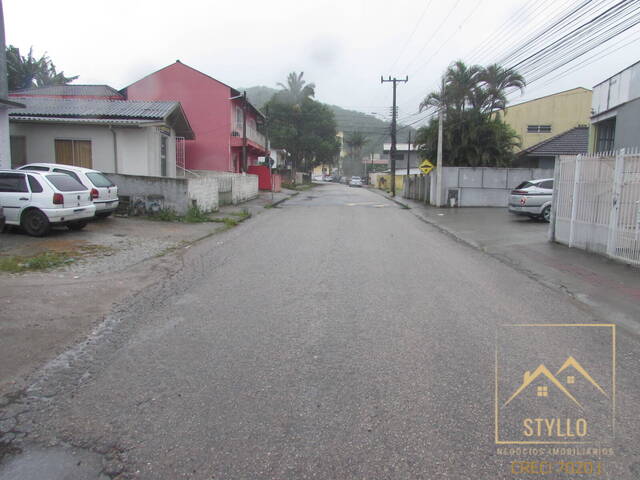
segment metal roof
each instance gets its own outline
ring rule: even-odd
[[[26,106],[19,110],[10,109],[9,115],[34,116],[65,117],[132,118],[161,120],[171,113],[179,104],[174,101],[134,101],[90,99],[69,99],[38,97],[11,97]]]
[[[11,115],[11,121],[14,122],[39,123],[54,123],[71,124],[94,125],[109,125],[138,126],[147,123],[152,123],[155,122],[151,120],[129,119],[102,119],[80,118],[70,118],[52,117],[40,116],[18,115]]]
[[[23,95],[30,96],[34,95],[51,96],[72,96],[105,97],[116,97],[124,99],[122,94],[113,88],[107,85],[94,85],[72,84],[66,85],[56,85],[24,89],[10,92],[10,94],[19,96]]]
[[[145,122],[158,121],[165,122],[174,128],[178,136],[182,136],[188,139],[195,139],[194,133],[179,102],[171,101],[137,101],[90,99],[72,99],[52,98],[33,96],[35,97],[11,97],[25,105],[19,109],[13,108],[9,109],[9,116],[12,121],[32,121],[66,123],[140,125]]]
[[[587,153],[588,149],[589,128],[586,126],[579,126],[543,141],[519,152],[517,156],[523,156],[527,155],[534,156],[576,155]]]

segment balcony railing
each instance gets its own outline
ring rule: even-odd
[[[266,140],[265,136],[256,129],[248,125],[246,127],[246,135],[248,140],[261,146],[264,147],[266,146]],[[242,126],[234,125],[231,132],[231,136],[242,138]]]

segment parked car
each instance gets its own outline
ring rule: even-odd
[[[352,187],[362,187],[362,181],[361,177],[357,176],[352,176],[349,182],[349,186]]]
[[[549,178],[525,181],[520,184],[510,193],[508,209],[511,213],[543,219],[546,223],[550,221],[553,187],[554,180]]]
[[[96,207],[96,217],[107,217],[113,213],[117,208],[119,204],[118,195],[118,187],[100,171],[86,168],[59,164],[43,163],[31,163],[18,168],[18,170],[47,171],[45,172],[63,173],[71,176],[90,190],[93,201]]]
[[[324,179],[327,182],[333,182],[333,176],[331,175],[326,175]]]
[[[18,170],[0,170],[0,202],[5,213],[6,224],[21,226],[29,235],[36,236],[46,235],[52,225],[65,225],[72,230],[79,230],[85,227],[88,221],[94,216],[96,208],[92,201],[91,192],[83,185],[69,175],[59,173]]]

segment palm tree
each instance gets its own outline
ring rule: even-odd
[[[307,84],[303,78],[304,72],[297,73],[292,71],[287,78],[287,85],[280,83],[276,84],[282,88],[282,92],[293,102],[291,103],[298,105],[304,100],[315,96],[315,84],[311,83]]]
[[[478,87],[479,81],[479,74],[483,68],[477,65],[468,66],[459,59],[447,69],[445,76],[445,92],[450,101],[449,103],[458,111],[464,111],[467,106],[471,105],[473,93]]]
[[[367,136],[361,132],[357,131],[354,131],[346,137],[345,142],[351,151],[352,161],[352,171],[359,171],[358,163],[361,163],[362,157],[361,151],[364,146],[368,141]]]
[[[490,113],[497,109],[502,110],[506,108],[506,94],[508,89],[514,88],[518,89],[522,92],[527,84],[522,75],[513,70],[504,68],[497,64],[492,64],[480,71],[478,77],[488,95],[487,103],[484,110]]]

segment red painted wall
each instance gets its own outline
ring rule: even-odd
[[[185,142],[186,169],[232,171],[230,139],[231,133],[231,89],[226,85],[180,62],[177,62],[145,77],[126,88],[127,98],[131,100],[173,100],[181,102],[183,108],[195,134],[195,140]]]

